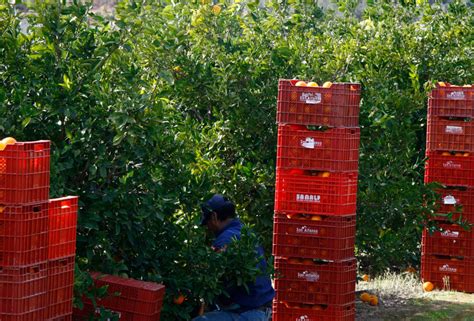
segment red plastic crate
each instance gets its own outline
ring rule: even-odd
[[[23,266],[47,261],[48,247],[48,202],[32,205],[24,205],[17,206],[9,205],[0,207],[0,267]]]
[[[9,145],[2,151],[0,151],[0,204],[6,205],[11,204],[24,204],[42,202],[47,201],[49,197],[50,175],[50,141],[35,141],[33,142],[19,142],[15,144]]]
[[[463,220],[467,220],[469,222],[474,223],[474,190],[470,188],[459,188],[452,187],[448,188],[437,189],[436,192],[440,194],[440,199],[438,203],[439,208],[437,209],[437,213],[443,214],[447,214],[451,213],[453,219],[457,220],[461,215]],[[438,215],[437,215],[433,217],[436,220],[443,221],[448,218]]]
[[[449,289],[465,292],[474,292],[474,258],[463,258],[465,259],[422,254],[421,276],[424,281],[428,281],[434,284],[437,289],[445,289],[445,280],[449,280]]]
[[[291,170],[277,170],[275,200],[275,210],[279,212],[287,213],[334,215],[353,215],[356,211],[357,185],[357,173],[326,173],[330,176],[325,177],[312,175],[313,173],[307,171]]]
[[[443,230],[430,233],[426,229],[423,231],[422,244],[422,252],[426,254],[452,256],[456,256],[469,257],[474,256],[474,236],[472,231],[467,231],[458,225],[448,224],[439,224],[439,227]]]
[[[273,304],[272,321],[355,321],[355,303],[352,303],[344,305],[329,305],[325,306],[317,305],[308,305],[297,303],[280,302],[275,300]]]
[[[78,197],[74,196],[69,196],[50,200],[49,201],[49,245],[48,256],[50,260],[52,260],[73,255],[75,255],[76,247],[76,233],[78,209]]]
[[[115,315],[119,317],[119,320],[124,321],[160,321],[160,312],[152,315],[146,315],[137,313],[123,312],[115,311],[108,309],[110,311]],[[92,314],[96,316],[100,316],[100,308],[94,309],[93,305],[89,303],[85,303],[83,310],[75,308],[73,310],[73,320],[78,321],[89,321]]]
[[[474,186],[474,156],[461,157],[443,154],[442,152],[435,152],[427,151],[426,154],[427,158],[425,169],[425,183],[436,182],[449,186],[462,186],[469,187]]]
[[[429,101],[428,110],[428,114],[433,116],[462,117],[474,117],[474,87],[465,87],[448,85],[447,87],[441,87],[438,83],[437,88],[432,90]]]
[[[0,320],[3,321],[34,321],[45,320],[46,310],[47,309],[43,308],[31,312],[19,314],[4,314],[0,312]]]
[[[285,214],[275,213],[274,220],[273,247],[273,255],[287,257],[316,258],[327,260],[342,260],[354,257],[354,252],[356,221],[356,215],[344,216],[320,216],[312,215],[300,218]]]
[[[50,319],[47,320],[49,321],[72,321],[73,319],[72,313],[67,315],[66,315]]]
[[[121,312],[125,312],[138,313],[144,315],[153,315],[160,312],[165,291],[165,286],[154,282],[148,282],[131,279],[127,279],[110,275],[105,275],[95,272],[91,274],[97,287],[108,286],[108,292],[109,296],[98,300],[98,303],[108,309]],[[120,295],[115,295],[117,293]]]
[[[360,84],[352,83],[334,83],[330,88],[316,87],[300,87],[294,86],[299,80],[289,80],[281,79],[279,82],[279,87],[277,107],[277,123],[284,124],[319,125],[333,127],[359,127],[359,122]]]
[[[32,312],[37,312],[46,308],[48,303],[47,292],[47,263],[18,268],[0,268],[0,320],[5,315],[23,315]]]
[[[348,304],[354,302],[355,298],[356,270],[356,261],[354,258],[346,261],[332,262],[309,262],[305,264],[297,263],[293,263],[292,258],[275,258],[275,271],[276,275],[275,280],[276,299],[279,301],[296,302],[307,304],[338,305]]]
[[[51,319],[60,317],[66,315],[70,315],[72,312],[73,292],[74,282],[74,256],[69,257],[56,260],[50,260],[48,263],[48,292],[49,304],[47,317]]]
[[[306,126],[298,125],[278,125],[277,168],[284,168],[316,169],[318,170],[348,172],[358,172],[359,147],[360,141],[360,128],[328,128],[324,130],[308,130]]]
[[[432,116],[434,117],[428,117],[427,130],[427,150],[434,151],[452,151],[459,152],[455,156],[469,156],[471,152],[474,152],[474,119],[469,118],[465,119],[450,119]]]

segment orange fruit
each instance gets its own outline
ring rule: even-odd
[[[183,295],[181,294],[179,295],[173,299],[173,303],[177,305],[181,305],[185,300],[187,298]]]
[[[218,15],[222,10],[221,6],[217,4],[212,7],[212,12],[216,15]]]
[[[322,172],[321,175],[321,177],[329,177],[330,176],[330,172]]]
[[[458,157],[463,156],[463,153],[455,153],[455,156]]]
[[[444,152],[440,155],[445,156],[449,156],[452,155],[448,152]]]
[[[7,145],[14,144],[17,142],[16,139],[15,139],[12,137],[7,137],[3,139],[2,142],[3,142]]]
[[[438,82],[438,85],[441,87],[446,87],[446,84],[443,82]]]
[[[0,213],[3,213],[5,207],[4,206],[0,206]]]
[[[318,84],[315,82],[310,82],[306,84],[308,85],[306,86],[311,87],[318,87]]]
[[[405,272],[412,273],[416,273],[416,269],[410,266],[411,267],[408,267],[405,271]]]
[[[429,292],[433,290],[434,289],[434,285],[430,282],[424,282],[423,285],[423,290],[427,292]]]
[[[462,155],[465,157],[471,156],[470,155],[470,153],[468,152],[466,152]]]
[[[356,86],[352,86],[351,84],[350,89],[352,91],[356,91],[357,89],[357,87]]]
[[[312,221],[320,221],[322,220],[321,216],[317,215],[312,215],[311,218]]]
[[[330,88],[332,86],[332,82],[328,81],[323,84],[323,88]]]
[[[364,302],[369,302],[371,295],[369,293],[365,292],[364,292],[360,295],[360,299]]]
[[[7,144],[6,144],[2,141],[0,141],[0,151],[2,151],[6,148]]]
[[[366,282],[368,282],[370,280],[370,276],[368,274],[364,274],[362,277],[362,280]]]
[[[307,86],[306,82],[302,81],[298,81],[295,85],[296,86]]]
[[[370,305],[374,306],[378,305],[379,301],[378,303],[378,299],[377,296],[373,295],[371,295],[368,302],[369,302]]]

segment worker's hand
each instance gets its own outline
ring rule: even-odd
[[[199,310],[198,315],[201,316],[204,314],[206,307],[206,303],[204,302],[202,302],[200,307]]]

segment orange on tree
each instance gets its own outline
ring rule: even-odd
[[[430,282],[424,282],[423,285],[423,289],[425,292],[429,292],[433,290],[434,289],[434,285]]]
[[[216,15],[218,15],[222,10],[221,6],[217,4],[212,7],[212,12]]]
[[[177,305],[179,305],[183,304],[186,299],[186,297],[184,295],[180,294],[178,296],[173,299],[173,303]]]

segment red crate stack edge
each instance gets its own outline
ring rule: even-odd
[[[71,320],[74,277],[74,265],[77,212],[77,197],[71,197],[49,200],[50,182],[50,141],[16,142],[11,138],[0,152],[0,321],[11,321]]]
[[[273,321],[355,320],[356,261],[354,257],[354,250],[356,219],[356,205],[360,132],[358,125],[360,94],[360,85],[353,83],[335,83],[319,87],[297,86],[298,80],[281,79],[279,83],[277,114],[278,133],[273,244],[273,254],[275,258],[275,286],[276,294],[273,306]]]
[[[437,182],[443,184],[442,188],[436,191],[441,195],[438,204],[438,213],[433,219],[438,220],[441,230],[437,231],[424,230],[422,240],[422,264],[421,275],[423,280],[431,282],[439,289],[447,289],[468,292],[474,292],[474,272],[471,267],[474,262],[474,234],[455,224],[450,224],[446,219],[449,215],[454,219],[462,219],[474,224],[474,92],[474,88],[470,86],[454,86],[448,83],[438,83],[436,88],[432,90],[428,103],[428,112],[425,178],[425,183]]]

